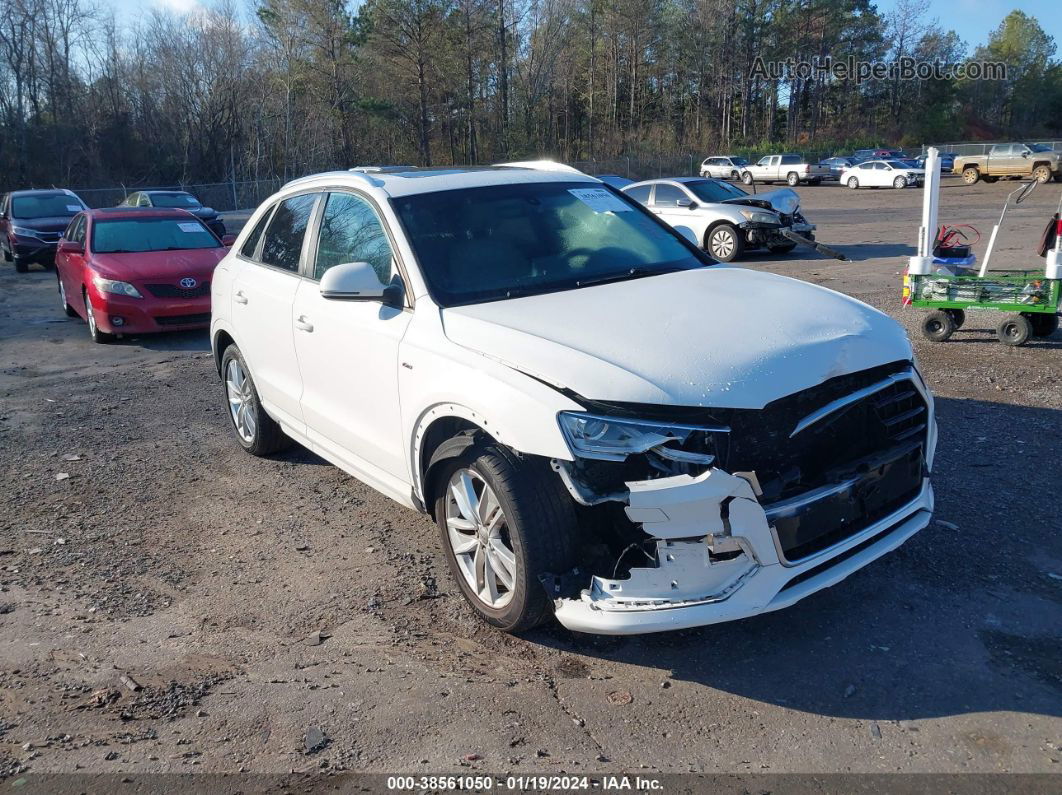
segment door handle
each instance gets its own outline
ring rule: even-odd
[[[237,290],[235,293],[233,299],[236,303],[241,304],[247,304],[248,300],[242,291]]]
[[[300,330],[307,332],[311,332],[314,330],[314,326],[306,319],[304,315],[300,315],[294,322],[295,327]]]

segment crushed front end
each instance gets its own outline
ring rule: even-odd
[[[831,379],[815,387],[778,399],[758,410],[666,407],[584,401],[588,414],[561,422],[576,458],[552,464],[580,508],[585,530],[580,569],[544,579],[561,623],[570,629],[601,634],[633,634],[706,625],[779,609],[837,581],[896,547],[928,523],[934,506],[929,477],[937,439],[932,397],[911,362],[897,362]]]

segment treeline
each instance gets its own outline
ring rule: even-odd
[[[869,0],[367,0],[354,11],[346,0],[265,0],[246,7],[224,0],[182,15],[157,11],[124,26],[90,0],[4,0],[6,11],[0,18],[0,188],[31,183],[76,185],[288,177],[322,169],[374,162],[432,164],[475,163],[544,155],[570,160],[715,151],[740,146],[824,149],[834,142],[914,143],[975,137],[1056,135],[1062,132],[1062,66],[1055,58],[1055,43],[1033,18],[1015,10],[972,52],[954,33],[929,18],[928,0],[901,0],[892,13],[881,15]],[[840,81],[826,73],[768,78],[754,68],[756,59],[809,61],[829,55],[835,60],[886,61],[904,57],[953,63],[974,59],[1006,63],[1006,81],[904,80]]]

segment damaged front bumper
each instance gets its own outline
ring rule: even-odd
[[[614,580],[596,575],[578,598],[556,600],[556,618],[568,629],[596,634],[627,635],[690,628],[743,618],[787,607],[815,592],[832,585],[895,548],[929,523],[933,509],[934,493],[927,477],[916,499],[850,537],[792,565],[781,556],[766,512],[759,504],[748,481],[716,469],[696,478],[681,476],[633,484],[627,514],[656,539],[658,567],[632,568],[628,579]],[[711,532],[699,538],[690,535],[704,532],[706,526]]]
[[[609,576],[585,575],[578,595],[572,589],[554,600],[556,618],[568,629],[595,634],[626,635],[690,628],[748,617],[790,606],[806,596],[834,584],[897,547],[929,523],[935,503],[930,478],[937,436],[931,398],[919,381],[906,373],[888,378],[885,383],[915,384],[926,400],[924,434],[856,462],[855,474],[789,499],[761,502],[760,485],[754,473],[731,474],[716,467],[700,473],[625,482],[626,491],[590,496],[564,461],[553,464],[575,500],[586,507],[605,501],[620,502],[628,520],[643,531],[648,540],[641,551],[649,561]],[[815,423],[862,395],[858,392],[809,416],[808,422]],[[867,392],[888,396],[878,383]]]

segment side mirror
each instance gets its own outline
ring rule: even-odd
[[[221,242],[224,247],[230,247],[236,242],[237,236],[233,234],[229,233],[222,236],[221,238]]]
[[[328,269],[321,279],[319,287],[320,294],[325,298],[339,300],[368,300],[383,301],[388,294],[388,286],[381,284],[376,272],[368,262],[352,262],[340,264]]]
[[[676,206],[681,207],[686,207],[688,208],[693,206],[693,201],[685,197],[683,197],[676,200]]]
[[[1022,152],[1022,157],[1027,159],[1030,153],[1027,149]]]
[[[57,251],[60,252],[70,254],[84,254],[84,248],[83,244],[66,240],[65,239],[60,241],[57,247]]]

